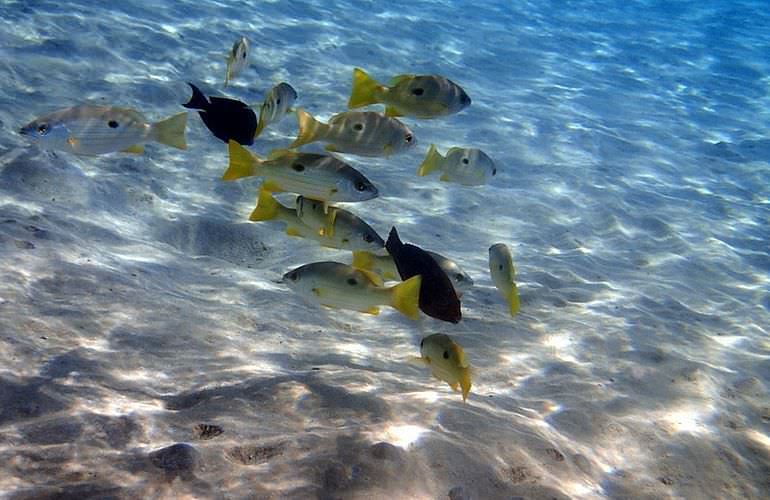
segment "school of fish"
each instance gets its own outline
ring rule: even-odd
[[[453,260],[412,243],[404,243],[393,226],[386,241],[370,225],[350,211],[331,204],[339,202],[364,202],[379,196],[376,185],[353,166],[328,153],[336,152],[359,156],[389,158],[414,148],[417,142],[412,129],[398,118],[434,119],[461,112],[473,102],[462,87],[441,75],[396,75],[385,86],[361,69],[355,67],[348,107],[323,123],[301,108],[293,108],[299,93],[289,84],[281,81],[267,92],[261,104],[253,106],[236,99],[206,95],[191,82],[192,97],[182,106],[196,111],[212,135],[226,144],[229,159],[222,181],[231,181],[252,176],[262,178],[249,221],[281,221],[288,235],[317,241],[322,247],[351,251],[351,264],[328,261],[309,262],[286,272],[279,281],[302,297],[321,306],[378,314],[381,306],[390,306],[409,319],[419,320],[420,312],[444,322],[457,323],[462,320],[461,297],[473,287],[475,281]],[[19,133],[43,148],[87,156],[120,152],[142,154],[147,142],[154,142],[186,150],[185,132],[188,115],[184,112],[153,123],[136,110],[112,106],[79,104],[40,116],[19,129]],[[443,156],[432,143],[417,170],[418,177],[441,171],[440,180],[470,186],[486,185],[498,172],[494,161],[480,149],[452,146]],[[459,342],[442,332],[422,337],[419,346],[420,357],[407,358],[430,368],[431,374],[468,399],[473,371]],[[505,243],[496,243],[488,248],[490,277],[512,317],[519,312],[520,304],[511,251]],[[297,138],[284,149],[271,150],[263,157],[247,149],[270,124],[274,124],[294,111],[298,125]],[[226,58],[224,88],[247,70],[251,48],[246,37],[237,38]],[[301,152],[298,147],[321,141],[327,154]],[[294,206],[285,206],[272,193],[291,193],[296,195]],[[384,104],[384,112],[356,109],[361,107]]]

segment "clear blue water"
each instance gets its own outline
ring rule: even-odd
[[[270,2],[186,1],[58,2],[26,0],[0,2],[0,493],[7,498],[177,498],[762,498],[770,488],[770,236],[770,16],[764,2]],[[458,115],[430,121],[405,119],[419,142],[409,153],[384,159],[344,157],[378,185],[380,198],[348,207],[385,236],[394,223],[405,240],[454,258],[477,283],[463,298],[464,319],[458,326],[425,318],[417,324],[385,309],[379,316],[319,309],[276,282],[286,270],[314,260],[350,260],[350,255],[285,235],[280,224],[248,222],[259,179],[222,183],[227,151],[191,112],[185,152],[150,144],[145,155],[114,154],[91,158],[41,150],[18,135],[18,128],[41,114],[86,101],[133,107],[155,121],[183,110],[191,80],[207,91],[258,104],[272,85],[286,80],[299,92],[298,104],[323,120],[344,109],[356,65],[383,81],[399,73],[437,73],[462,85],[474,103]],[[469,188],[414,175],[430,144],[481,148],[497,161],[499,174],[488,186]],[[468,402],[410,361],[423,334],[445,332],[460,342],[476,372]],[[515,319],[508,316],[487,272],[487,247],[501,241],[511,246],[523,305]],[[252,42],[251,66],[224,91],[225,53],[241,34]],[[264,131],[251,149],[261,155],[293,141],[297,121],[289,117]],[[224,433],[203,440],[195,425],[218,424]],[[152,454],[176,443],[187,443],[163,455]]]

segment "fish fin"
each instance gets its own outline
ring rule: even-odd
[[[276,181],[268,180],[267,180],[262,183],[261,189],[266,191],[273,192],[282,192],[284,191],[282,187]]]
[[[520,303],[519,296],[516,284],[512,283],[511,289],[508,298],[509,307],[511,316],[515,316],[519,311],[520,307]]]
[[[460,372],[459,384],[462,390],[463,402],[466,401],[472,385],[471,380],[471,375],[473,370],[469,367],[463,367]]]
[[[201,92],[199,88],[192,84],[193,83],[188,82],[188,84],[191,88],[193,93],[191,97],[188,102],[182,105],[182,106],[186,108],[193,109],[206,110],[210,104],[205,95]]]
[[[460,384],[457,382],[453,382],[455,383],[448,383],[451,389],[456,392],[460,392]]]
[[[279,204],[269,191],[260,189],[256,207],[249,216],[249,221],[262,221],[275,219],[278,212]]]
[[[328,144],[323,148],[327,151],[331,152],[335,152],[339,153],[341,152],[335,145],[331,144]]]
[[[255,165],[260,161],[258,157],[242,146],[234,140],[230,139],[228,143],[229,159],[229,166],[221,179],[226,181],[238,179],[244,177],[255,175]]]
[[[277,148],[270,151],[268,155],[268,160],[274,160],[289,155],[295,156],[297,152],[290,149],[281,148]]]
[[[403,243],[400,238],[395,227],[392,227],[385,245],[387,252],[392,256],[400,250],[403,245]]]
[[[353,69],[353,77],[351,93],[348,104],[348,108],[351,109],[381,102],[382,94],[385,88],[367,74],[366,72],[359,68]]]
[[[389,157],[393,152],[393,146],[389,144],[386,144],[383,148],[383,154],[385,157]]]
[[[140,144],[136,144],[136,145],[131,146],[122,150],[121,152],[135,154],[143,154],[145,151],[144,146]]]
[[[435,144],[431,144],[429,149],[424,160],[419,166],[417,170],[417,176],[424,176],[430,173],[435,170],[440,166],[441,162],[444,158],[438,152]]]
[[[396,108],[392,106],[386,106],[385,112],[385,116],[390,117],[400,117],[405,115]]]
[[[383,286],[383,281],[381,277],[376,273],[370,270],[364,269],[357,269],[367,277],[371,283],[379,287]]]
[[[409,318],[415,320],[419,318],[419,299],[422,276],[417,275],[397,285],[392,288],[392,306]]]
[[[359,312],[365,313],[373,315],[379,315],[380,311],[379,307],[374,306],[369,308],[360,310]]]
[[[414,78],[416,76],[413,74],[403,74],[401,75],[397,75],[391,78],[389,82],[390,87],[391,86],[395,86],[402,82],[402,81]]]
[[[425,358],[418,356],[410,356],[406,358],[406,362],[412,365],[418,366],[421,367],[429,366],[430,362]]]
[[[152,136],[156,141],[169,146],[184,150],[187,149],[185,138],[185,132],[187,120],[187,112],[183,112],[156,123],[152,127]]]
[[[265,123],[262,117],[262,113],[260,113],[260,115],[255,131],[254,135],[254,139],[255,139],[260,135],[266,124]]]
[[[400,277],[388,271],[384,271],[386,272],[383,272],[383,280],[388,281],[400,280]]]
[[[445,182],[449,182],[450,180],[449,176],[445,173],[443,173],[439,178],[440,181]]]
[[[302,145],[316,141],[327,130],[328,126],[325,124],[315,119],[312,115],[300,108],[298,108],[296,112],[298,121],[298,134],[296,139],[287,147],[290,149],[294,149]]]
[[[285,231],[287,235],[295,237],[302,237],[302,235],[300,231],[295,227],[291,226],[287,226],[286,231]]]
[[[351,266],[359,269],[366,270],[372,270],[374,261],[374,257],[371,253],[364,251],[352,251],[352,261]]]

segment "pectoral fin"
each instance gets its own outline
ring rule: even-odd
[[[125,149],[121,151],[125,153],[138,154],[143,154],[145,151],[144,146],[140,144],[136,144]]]

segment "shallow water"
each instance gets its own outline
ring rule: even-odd
[[[24,1],[0,3],[0,491],[9,498],[225,497],[230,498],[762,498],[770,488],[770,245],[769,16],[763,2],[486,2],[481,5],[439,2],[185,2]],[[186,152],[151,143],[146,154],[79,157],[32,147],[16,132],[36,115],[91,100],[142,110],[152,122],[181,111],[192,80],[204,90],[256,103],[280,80],[297,88],[300,105],[323,120],[344,109],[356,65],[382,81],[404,72],[441,74],[464,86],[474,103],[457,115],[431,121],[403,119],[415,131],[417,147],[387,160],[344,156],[378,186],[380,198],[347,206],[385,236],[394,223],[404,239],[457,260],[477,284],[463,296],[463,321],[456,326],[425,317],[417,324],[386,308],[377,316],[317,308],[275,281],[288,269],[317,260],[350,260],[350,255],[285,235],[279,223],[248,223],[259,179],[222,183],[227,151],[190,112]],[[481,148],[497,161],[498,174],[488,186],[469,188],[414,175],[430,144]],[[468,402],[407,358],[419,354],[419,338],[438,331],[457,339],[476,371]],[[522,305],[517,317],[510,317],[487,272],[487,248],[498,241],[513,251]],[[243,34],[252,44],[251,66],[223,92],[226,51]],[[263,155],[294,140],[297,124],[290,116],[262,133],[251,150]],[[202,433],[199,423],[222,428]]]

